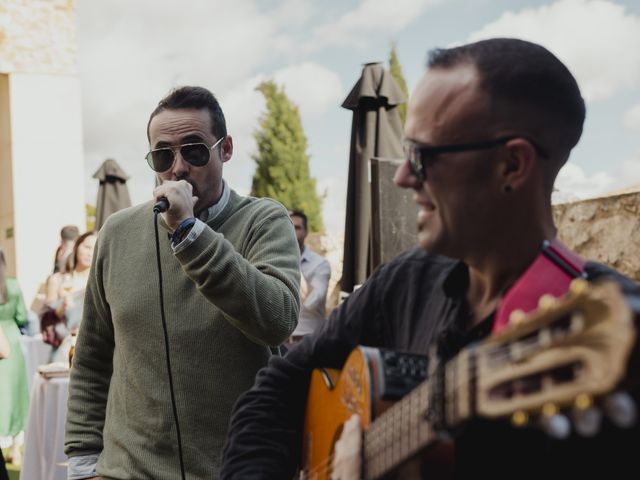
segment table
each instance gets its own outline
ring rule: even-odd
[[[69,377],[45,379],[37,373],[33,377],[28,418],[25,434],[25,447],[20,480],[67,480],[67,458],[63,451],[69,381]]]
[[[44,343],[41,334],[38,334],[32,337],[24,335],[20,336],[20,341],[23,353],[26,361],[27,379],[29,390],[31,392],[32,381],[37,371],[38,366],[46,364],[50,362],[52,350],[51,345]]]

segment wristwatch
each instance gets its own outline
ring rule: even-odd
[[[174,248],[185,238],[197,220],[193,216],[182,221],[178,227],[175,230],[171,236],[171,244]]]

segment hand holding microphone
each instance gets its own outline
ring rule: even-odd
[[[165,212],[167,211],[169,207],[169,203],[167,199],[165,197],[161,197],[155,204],[153,208],[153,212],[156,213],[160,213]]]
[[[153,194],[157,203],[154,206],[154,213],[157,209],[161,213],[167,225],[173,233],[183,220],[194,217],[194,206],[198,200],[198,196],[193,196],[193,188],[191,184],[184,179],[179,181],[166,181],[154,189]]]

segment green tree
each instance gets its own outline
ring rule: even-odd
[[[396,44],[392,44],[389,61],[391,75],[394,79],[407,99],[409,95],[406,81],[402,72],[402,68],[397,57]],[[406,103],[398,105],[397,109],[398,109],[402,124],[404,125],[406,118],[406,109],[407,111]]]
[[[309,167],[309,156],[307,152],[307,140],[303,130],[298,109],[285,94],[284,89],[279,88],[273,81],[265,81],[255,89],[262,93],[266,102],[266,111],[259,120],[259,129],[254,134],[258,151],[253,157],[256,164],[256,170],[253,177],[251,195],[259,197],[270,197],[276,199],[290,209],[301,210],[307,215],[309,231],[319,232],[324,230],[321,212],[321,200],[316,191],[316,181],[311,177]]]

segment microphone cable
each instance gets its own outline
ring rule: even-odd
[[[154,223],[158,273],[161,316],[164,336],[166,357],[167,368],[171,397],[171,401],[177,436],[178,448],[181,476],[182,480],[186,480],[183,455],[181,436],[174,390],[172,373],[171,368],[168,334],[165,315],[163,291],[163,285],[161,263],[159,239],[158,226],[157,218],[159,213],[154,207],[154,215],[153,219]]]

